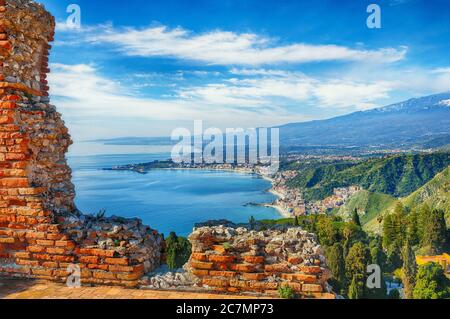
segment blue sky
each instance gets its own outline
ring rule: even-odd
[[[257,127],[326,118],[385,105],[409,98],[450,90],[450,0],[426,0],[276,1],[249,0],[195,1],[174,0],[154,1],[131,0],[127,1],[40,0],[57,19],[57,35],[52,51],[50,80],[52,100],[62,112],[75,140],[127,136],[167,136],[177,127],[191,127],[194,120],[203,120],[208,127]],[[373,2],[381,6],[382,29],[368,29],[366,7]],[[81,9],[81,29],[67,26],[67,5],[77,3]]]

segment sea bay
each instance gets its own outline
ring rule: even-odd
[[[275,208],[245,205],[249,203],[271,203],[276,197],[267,191],[271,186],[270,182],[252,174],[223,171],[191,170],[153,170],[145,174],[128,171],[109,171],[101,169],[119,165],[148,162],[167,159],[171,155],[167,153],[154,153],[152,154],[120,154],[73,156],[69,156],[69,163],[73,171],[73,181],[75,185],[77,194],[76,201],[77,207],[84,213],[95,214],[102,210],[109,216],[113,215],[133,218],[138,216],[144,223],[166,235],[172,231],[184,236],[190,233],[195,223],[217,219],[225,219],[235,222],[247,222],[251,216],[260,219],[270,219],[281,218]]]

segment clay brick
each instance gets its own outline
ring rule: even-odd
[[[236,272],[228,271],[214,271],[212,270],[209,272],[210,276],[217,277],[234,277],[238,274]]]
[[[200,261],[206,261],[207,259],[207,255],[204,253],[192,253],[191,257],[193,260]]]
[[[67,238],[67,236],[62,234],[47,234],[47,237],[45,237],[49,240],[53,240],[58,241],[66,240]],[[56,244],[58,243],[55,242],[55,245],[58,246],[60,246]],[[63,247],[65,247],[64,245]]]
[[[65,278],[69,276],[70,275],[72,274],[66,270],[61,270],[61,269],[59,270],[54,270],[54,271],[53,275],[57,277],[61,277]]]
[[[12,188],[16,188],[27,187],[28,185],[28,179],[26,178],[4,178],[0,180],[0,187]],[[11,154],[6,154],[6,160],[11,160]]]
[[[215,264],[214,268],[218,270],[226,271],[230,269],[229,264],[225,263],[215,263]]]
[[[202,284],[207,286],[214,287],[227,287],[229,286],[229,282],[227,279],[209,278],[203,278],[202,280]]]
[[[53,246],[55,245],[55,241],[51,240],[40,240],[40,239],[36,241],[38,245],[43,246]]]
[[[69,263],[74,262],[74,256],[56,255],[52,255],[51,258],[51,260],[59,262],[64,262]]]
[[[239,288],[244,289],[248,287],[249,286],[248,281],[244,281],[236,279],[231,279],[229,283],[231,287]]]
[[[209,275],[209,271],[207,270],[196,269],[192,269],[191,271],[193,275],[200,277],[207,276]]]
[[[208,259],[210,262],[227,263],[232,263],[235,259],[236,258],[232,256],[216,255],[210,255],[209,254]]]
[[[28,252],[18,252],[14,253],[15,258],[23,259],[27,259],[31,258],[31,254]]]
[[[113,250],[108,250],[96,249],[92,249],[91,252],[92,255],[102,257],[106,257],[111,258],[115,256],[116,254],[117,253]]]
[[[322,272],[322,270],[320,266],[302,266],[301,268],[300,266],[300,271],[307,274],[318,274]]]
[[[95,256],[79,256],[78,258],[80,262],[90,264],[98,264],[99,262],[99,257]]]
[[[224,254],[228,251],[221,245],[214,245],[213,248],[214,251],[219,253],[220,254]]]
[[[57,255],[63,255],[67,253],[65,249],[64,248],[56,247],[49,247],[46,249],[47,253]]]
[[[270,265],[266,265],[265,267],[265,271],[271,273],[280,273],[289,272],[291,271],[288,265],[286,264],[274,264]]]
[[[110,271],[115,272],[135,272],[144,271],[144,266],[142,263],[141,265],[133,266],[129,266],[113,265],[109,265],[107,266]]]
[[[12,237],[8,238],[0,238],[0,244],[14,244],[16,240],[14,239],[16,238],[11,238]]]
[[[129,281],[137,280],[141,278],[144,275],[140,272],[135,272],[137,273],[119,274],[121,273],[116,274],[117,279]]]
[[[301,292],[302,290],[302,285],[301,283],[289,282],[287,285],[291,288],[297,292]]]
[[[213,269],[214,265],[213,263],[209,262],[191,262],[191,266],[194,268],[199,269],[209,270]]]
[[[317,283],[317,279],[318,280],[316,275],[297,274],[293,274],[292,276],[292,280],[294,280],[306,283]]]
[[[114,265],[125,265],[125,266],[129,264],[129,262],[128,258],[106,258],[105,261],[106,263]]]
[[[311,284],[303,284],[302,287],[302,291],[305,292],[315,292],[320,293],[324,290],[323,289],[321,285]]]
[[[248,263],[255,264],[259,264],[264,263],[264,259],[265,260],[263,256],[244,256],[244,261]]]
[[[13,102],[9,102],[11,101],[7,102],[0,102],[0,109],[13,109],[17,108],[17,104]]]
[[[75,243],[71,241],[63,240],[59,240],[55,241],[55,246],[60,247],[68,248],[71,249],[75,248]]]
[[[29,232],[26,234],[26,238],[33,239],[45,239],[46,237],[46,233],[42,232]]]
[[[40,253],[38,254],[36,253],[31,256],[34,258],[34,259],[50,261],[52,260],[52,256],[48,254]]]
[[[53,270],[49,269],[39,269],[33,268],[32,271],[33,274],[39,276],[46,276],[51,277],[53,274]]]
[[[116,279],[116,275],[115,274],[111,272],[97,271],[93,271],[92,273],[94,278],[100,279],[104,279],[111,280]]]
[[[14,262],[16,262],[16,264],[26,266],[39,266],[39,261],[35,260],[28,260],[18,259]]]
[[[288,259],[288,263],[295,265],[301,264],[303,261],[303,259],[299,257],[289,257]]]
[[[42,265],[42,267],[49,268],[53,268],[51,269],[58,268],[59,264],[56,262],[43,262]]]
[[[94,271],[94,269],[106,271],[110,270],[110,266],[105,264],[88,264],[87,267],[89,269],[93,269]]]
[[[263,273],[245,273],[243,274],[242,275],[242,279],[247,280],[252,280],[259,281],[267,278],[267,275]]]
[[[238,272],[244,272],[249,273],[257,271],[255,265],[251,264],[233,264],[232,266],[231,264],[231,269]]]
[[[276,282],[258,282],[254,281],[256,282],[250,282],[249,285],[250,289],[261,290],[273,290],[278,288],[278,283]]]
[[[27,249],[29,252],[36,253],[41,253],[46,251],[46,247],[33,245],[31,245],[27,247]]]

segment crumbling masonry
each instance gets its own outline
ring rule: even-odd
[[[138,281],[144,273],[152,270],[160,264],[162,239],[157,232],[141,224],[139,220],[85,216],[78,212],[74,204],[74,187],[71,182],[71,171],[64,156],[72,142],[61,116],[49,102],[46,76],[49,71],[48,58],[50,47],[49,42],[53,41],[55,25],[54,18],[41,6],[29,0],[0,0],[0,169],[0,274],[16,277],[40,278],[65,281],[69,275],[68,268],[71,264],[79,266],[83,283],[114,284],[133,287],[138,285]]]

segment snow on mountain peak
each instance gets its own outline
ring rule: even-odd
[[[449,106],[450,106],[450,99],[446,100],[443,100],[439,102],[440,105]]]

